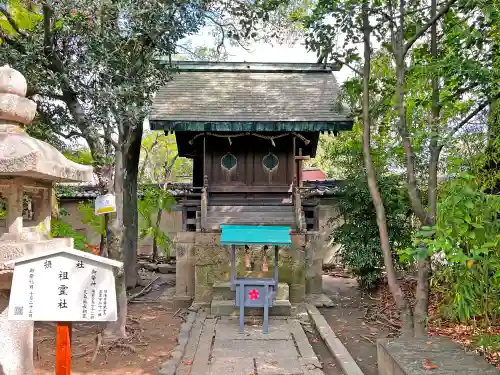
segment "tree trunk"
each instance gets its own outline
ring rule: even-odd
[[[138,285],[137,255],[138,235],[138,221],[137,194],[138,172],[142,134],[143,130],[142,123],[136,124],[127,123],[125,127],[126,138],[118,141],[123,147],[123,225],[124,229],[121,247],[124,256],[126,283],[127,288],[132,288]]]
[[[158,261],[159,257],[159,248],[158,246],[156,232],[153,238],[152,259],[154,262]],[[156,219],[155,224],[155,228],[158,232],[160,230],[160,226],[163,212],[163,208],[159,208]]]
[[[370,143],[371,133],[370,100],[369,90],[371,66],[371,50],[370,41],[371,27],[369,23],[369,4],[365,1],[362,6],[363,27],[364,39],[363,93],[363,146],[364,161],[367,175],[367,182],[376,212],[376,216],[385,268],[387,273],[388,284],[397,305],[400,310],[401,318],[403,325],[403,334],[406,335],[413,333],[413,324],[411,308],[406,300],[398,283],[396,278],[388,233],[385,209],[379,190],[371,153]]]
[[[437,182],[439,155],[440,149],[438,146],[438,141],[440,114],[439,82],[437,75],[434,74],[431,80],[432,90],[431,126],[430,151],[428,170],[428,201],[429,207],[424,225],[432,227],[436,224],[437,208]],[[418,273],[417,277],[416,296],[415,294],[416,301],[414,311],[414,331],[415,337],[423,337],[427,335],[428,302],[429,295],[431,268],[430,258],[424,248],[425,255],[417,260]],[[431,57],[434,64],[437,60],[438,56],[437,43],[437,23],[433,23],[431,27]],[[431,0],[431,20],[436,16],[437,8],[437,0]]]
[[[110,258],[124,262],[124,255],[121,246],[124,237],[123,218],[124,211],[122,195],[123,187],[123,164],[122,151],[117,148],[115,156],[115,168],[113,190],[115,197],[117,210],[116,214],[110,215],[107,231],[107,243],[106,245]],[[125,277],[125,264],[123,269],[119,270],[115,270],[115,286],[117,301],[117,308],[118,316],[117,321],[108,323],[104,332],[105,336],[111,338],[126,338],[127,299]]]

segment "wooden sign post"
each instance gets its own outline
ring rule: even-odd
[[[69,375],[71,370],[71,332],[72,322],[84,321],[89,322],[117,321],[117,310],[115,284],[113,267],[122,268],[124,263],[69,248],[51,250],[40,254],[20,258],[7,263],[15,264],[9,304],[8,320],[51,321],[57,323],[56,334],[56,375]]]

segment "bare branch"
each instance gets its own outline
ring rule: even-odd
[[[84,135],[81,133],[77,131],[73,130],[66,134],[65,134],[62,132],[55,130],[53,130],[53,132],[63,138],[68,139],[75,137],[79,137],[84,138]]]
[[[351,65],[346,63],[343,61],[335,57],[332,57],[333,60],[340,64],[344,65],[350,69],[355,73],[362,77],[363,76],[363,72],[362,72]]]
[[[440,146],[442,147],[449,141],[451,137],[452,137],[464,126],[473,118],[477,115],[492,102],[490,101],[486,101],[477,106],[475,110],[471,112],[458,124],[454,127],[453,128],[445,139],[445,142]],[[496,98],[500,97],[499,93]]]
[[[405,56],[409,50],[418,39],[425,34],[430,27],[439,20],[442,16],[448,12],[452,5],[456,3],[459,0],[449,0],[437,13],[434,17],[427,22],[424,26],[419,29],[411,39],[406,42],[403,48],[403,56]],[[401,24],[400,27],[404,27]]]
[[[10,14],[4,7],[0,7],[0,11],[6,18],[12,28],[19,34],[24,37],[27,37],[27,34],[22,31],[17,24]]]

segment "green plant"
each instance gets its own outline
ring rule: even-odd
[[[173,204],[175,204],[175,200],[171,194],[168,191],[157,186],[145,186],[143,189],[143,195],[138,202],[138,211],[140,219],[139,228],[139,237],[141,240],[148,237],[152,238],[154,242],[153,247],[158,246],[164,253],[168,257],[171,243],[167,234],[161,230],[160,226],[162,214],[165,211],[170,212]]]
[[[75,248],[81,250],[88,251],[88,241],[86,237],[82,234],[78,232],[74,231],[71,225],[63,221],[63,220],[52,217],[51,222],[51,236],[54,238],[64,237],[67,238],[74,238],[74,244]]]
[[[435,227],[423,227],[414,237],[414,246],[402,252],[403,258],[414,257],[418,258],[425,253],[429,255],[438,254],[443,259],[434,276],[434,284],[440,288],[444,298],[440,311],[445,317],[467,323],[473,318],[482,320],[487,327],[496,319],[499,311],[500,298],[500,221],[498,216],[500,212],[500,196],[485,193],[474,176],[462,173],[442,186],[438,208],[437,223]]]
[[[104,219],[104,215],[95,215],[94,201],[90,202],[82,202],[78,203],[77,209],[80,215],[82,223],[86,224],[92,228],[96,233],[102,236],[106,236],[106,231]]]
[[[2,220],[6,219],[7,211],[7,201],[0,196],[0,220]]]
[[[342,263],[349,268],[356,276],[361,287],[367,289],[375,285],[381,277],[384,265],[374,207],[372,203],[365,176],[361,174],[357,176],[351,176],[346,182],[337,200],[339,208],[339,219],[343,220],[342,224],[334,228],[332,235],[335,242],[342,244],[339,255]],[[386,208],[390,244],[395,255],[397,249],[407,247],[411,242],[412,224],[408,199],[399,176],[381,176],[379,180],[380,188]]]

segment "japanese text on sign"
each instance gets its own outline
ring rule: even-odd
[[[62,321],[116,321],[116,295],[114,285],[114,277],[112,266],[87,259],[83,259],[71,254],[62,253],[46,258],[42,257],[16,265],[13,278],[11,295],[9,305],[9,320]]]

